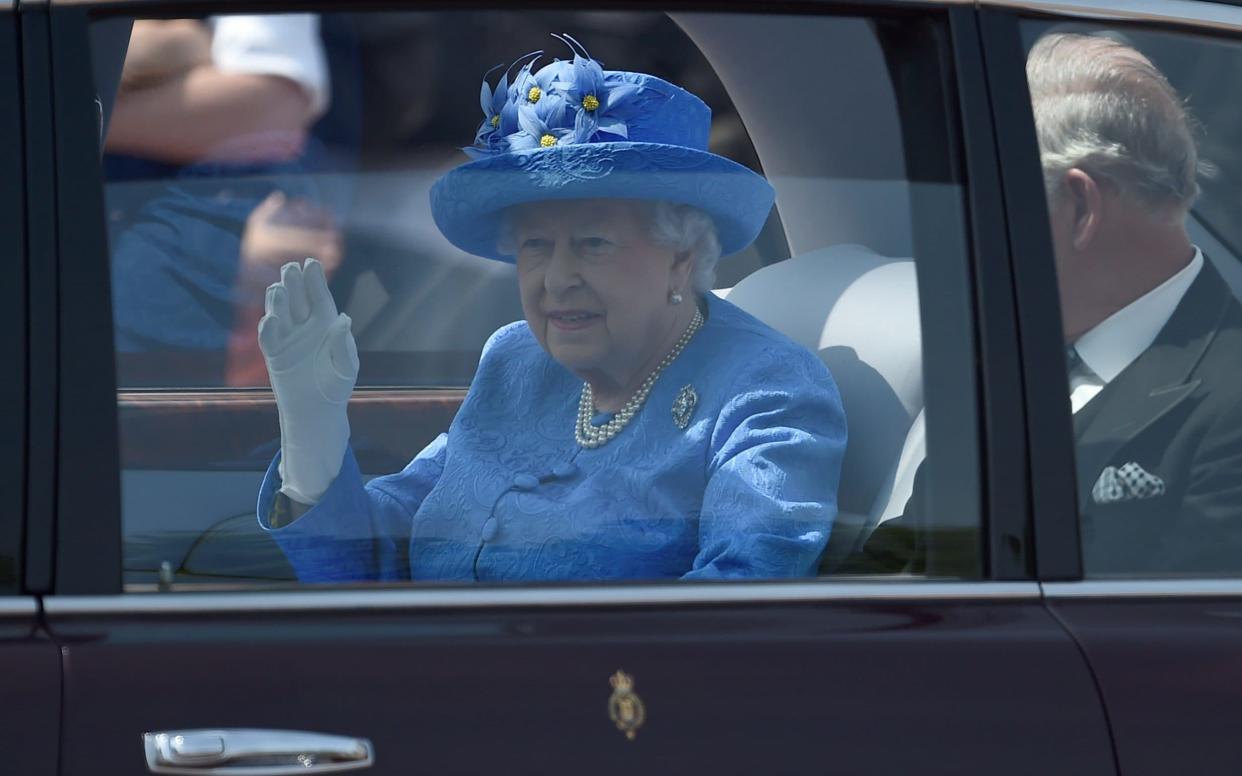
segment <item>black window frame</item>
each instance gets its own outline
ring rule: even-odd
[[[1081,579],[1082,569],[1076,488],[1075,455],[1059,297],[1039,151],[1025,70],[1025,52],[1018,26],[1018,15],[1010,11],[981,7],[979,15],[996,138],[1004,207],[1002,217],[1007,228],[1021,364],[1021,388],[1025,398],[1025,439],[1029,458],[1026,474],[1036,572],[1039,581],[1065,581]]]
[[[0,417],[0,491],[9,494],[7,511],[0,519],[0,596],[16,595],[26,590],[26,540],[30,533],[27,523],[27,465],[30,458],[26,443],[33,437],[27,433],[27,360],[29,275],[26,264],[26,165],[24,113],[21,109],[22,73],[21,20],[14,6],[0,7],[0,104],[13,107],[0,116],[0,220],[0,253],[6,265],[4,274],[8,280],[0,291],[0,329],[6,333],[0,345],[0,357],[8,366],[0,382],[0,400],[5,410]]]
[[[944,407],[957,407],[956,417],[928,418],[932,434],[959,448],[933,459],[933,474],[973,471],[978,486],[939,489],[931,494],[937,514],[981,515],[980,576],[969,581],[1033,579],[1036,571],[1030,507],[1040,490],[1027,481],[1026,437],[1040,431],[1025,410],[1031,375],[1018,371],[1015,292],[1023,280],[1009,235],[1014,223],[1001,215],[1001,202],[1011,189],[999,170],[1005,139],[981,116],[998,117],[991,86],[989,34],[974,7],[894,0],[841,3],[686,2],[658,3],[642,0],[614,6],[631,10],[799,12],[815,14],[916,14],[944,18],[948,36],[939,55],[945,64],[942,100],[898,101],[943,114],[954,154],[950,181],[962,186],[967,255],[958,265],[920,274],[920,297],[925,298],[924,275],[961,315],[953,320],[930,319],[924,309],[924,339],[970,343],[956,350],[955,365],[974,377],[964,391],[961,378],[926,380],[925,392]],[[55,497],[53,527],[56,538],[54,589],[57,594],[121,594],[122,536],[115,365],[102,185],[80,185],[83,180],[102,181],[87,32],[90,18],[97,14],[172,17],[205,14],[226,4],[186,0],[140,0],[134,1],[50,0],[51,111],[55,127],[56,242],[44,258],[60,280],[48,324],[60,353],[53,376],[57,399]],[[339,0],[298,3],[296,11],[430,9],[454,7],[378,0],[344,6]],[[228,11],[273,12],[296,10],[288,3],[248,2],[227,5]],[[915,233],[934,234],[944,222],[916,207]],[[903,121],[903,138],[908,150],[927,139]],[[929,168],[910,172],[936,181],[946,173]],[[934,543],[927,550],[932,572],[941,552]],[[581,7],[555,0],[548,7]]]

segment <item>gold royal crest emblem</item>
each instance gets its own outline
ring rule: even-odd
[[[620,669],[609,678],[613,691],[608,702],[609,717],[615,724],[618,730],[624,733],[628,740],[634,740],[638,729],[644,725],[646,716],[645,707],[641,699],[633,690],[634,682],[633,678]]]

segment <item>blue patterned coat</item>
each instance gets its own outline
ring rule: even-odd
[[[835,384],[818,358],[733,305],[708,294],[706,324],[658,380],[643,407],[626,428],[601,448],[582,449],[573,436],[581,382],[543,351],[524,321],[501,328],[488,340],[470,390],[450,428],[398,473],[363,482],[353,452],[347,452],[340,474],[317,505],[287,527],[272,529],[265,523],[280,485],[276,460],[268,470],[258,500],[259,523],[275,537],[303,581],[381,580],[494,581],[750,578],[813,575],[836,515],[836,495],[846,438],[846,420]],[[673,423],[673,401],[687,384],[699,397],[685,430]]]

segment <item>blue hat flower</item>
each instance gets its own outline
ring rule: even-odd
[[[640,93],[642,87],[616,78],[612,79],[607,78],[600,64],[589,57],[573,38],[566,35],[561,37],[575,52],[568,79],[555,82],[576,111],[574,133],[576,142],[590,142],[599,133],[615,135],[617,139],[628,139],[628,130],[626,120],[636,102],[634,98]]]
[[[494,141],[504,136],[501,126],[501,115],[507,103],[507,82],[508,74],[504,73],[494,92],[485,77],[481,87],[480,104],[484,117],[483,121],[476,133],[473,147],[464,150],[473,155],[479,154],[478,148],[493,149]]]
[[[518,110],[518,123],[521,131],[511,134],[506,139],[510,151],[531,150],[550,147],[564,140],[572,142],[576,139],[573,135],[573,128],[564,126],[568,109],[565,97],[556,93],[544,94],[535,102],[522,105]],[[536,85],[533,89],[541,88]]]
[[[518,130],[518,112],[519,102],[516,96],[520,88],[529,85],[531,67],[542,52],[534,52],[520,58],[506,69],[495,88],[488,83],[487,77],[503,65],[498,65],[486,73],[481,86],[480,103],[484,118],[477,131],[473,145],[462,149],[471,159],[508,150],[507,137]],[[509,84],[509,73],[515,64],[525,61],[512,85]]]
[[[738,252],[756,239],[775,200],[773,190],[763,177],[735,162],[707,151],[711,110],[693,94],[654,76],[626,71],[606,71],[570,37],[561,37],[574,53],[573,61],[556,60],[535,71],[538,52],[522,65],[510,82],[507,70],[492,89],[485,78],[479,98],[484,117],[471,147],[464,149],[473,160],[452,170],[435,182],[430,193],[433,218],[446,239],[468,253],[505,261],[514,259],[499,252],[500,227],[506,208],[534,201],[598,198],[661,200],[698,207],[714,218],[723,254]]]

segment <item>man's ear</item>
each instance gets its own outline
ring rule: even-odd
[[[1078,168],[1072,168],[1065,173],[1064,188],[1067,198],[1073,209],[1073,222],[1071,236],[1074,247],[1079,250],[1087,248],[1098,234],[1103,217],[1104,193],[1099,182],[1088,173]]]

